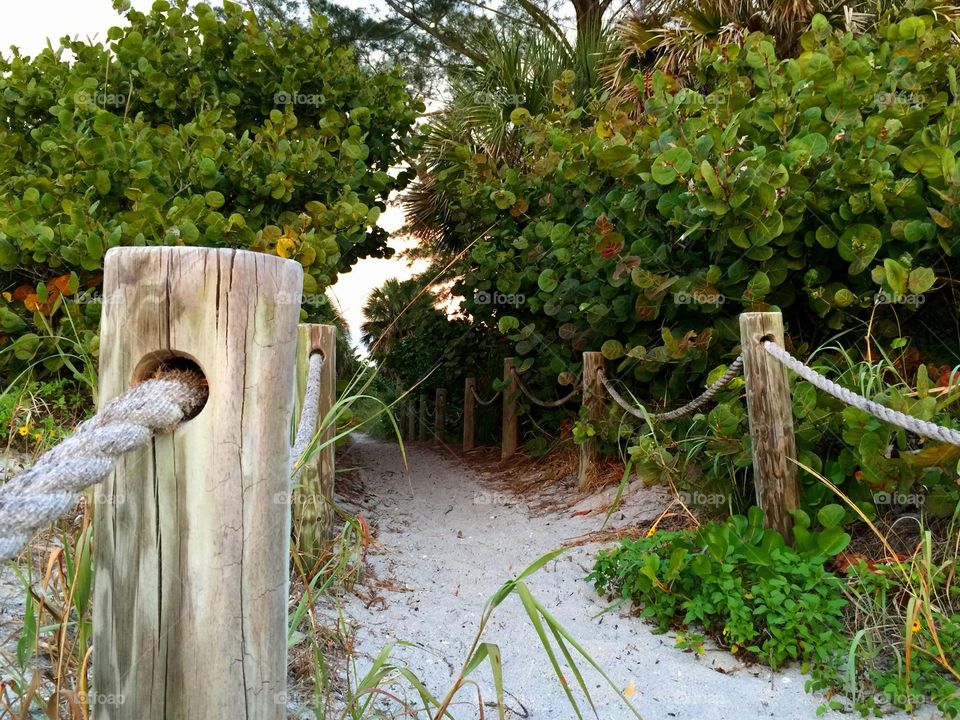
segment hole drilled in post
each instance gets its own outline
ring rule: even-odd
[[[169,350],[162,350],[147,354],[137,365],[133,372],[131,379],[131,386],[139,384],[152,379],[180,379],[197,386],[202,392],[202,401],[183,419],[186,421],[196,417],[204,408],[208,398],[208,384],[205,372],[194,358],[185,353]]]

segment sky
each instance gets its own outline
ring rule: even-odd
[[[9,55],[9,47],[16,44],[24,55],[34,55],[45,47],[49,37],[55,48],[59,39],[65,35],[82,39],[104,40],[109,27],[123,24],[122,17],[113,9],[111,0],[0,0],[0,54]],[[362,307],[371,290],[393,276],[405,279],[425,269],[427,261],[419,261],[412,267],[395,257],[391,259],[368,259],[359,261],[349,272],[342,275],[328,293],[340,306],[342,312],[350,327],[352,339],[356,346],[359,342],[359,327],[362,321]],[[378,224],[390,232],[396,232],[403,223],[402,210],[393,204],[382,214]],[[399,251],[410,248],[415,242],[409,238],[394,237],[389,244]],[[130,0],[135,9],[146,11],[152,6],[153,0]],[[219,4],[218,0],[206,0],[211,5]]]

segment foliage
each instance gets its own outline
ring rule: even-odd
[[[850,538],[838,526],[835,511],[844,512],[839,506],[827,506],[818,518],[824,527],[811,535],[811,542],[791,549],[776,531],[762,528],[762,511],[752,507],[747,516],[734,516],[724,523],[705,524],[699,531],[659,532],[636,541],[624,540],[621,547],[611,552],[601,552],[588,578],[600,592],[617,593],[643,606],[642,615],[652,619],[662,631],[672,626],[700,625],[725,646],[777,668],[791,661],[821,664],[833,664],[842,650],[843,599],[838,578],[824,567],[825,560],[843,550]]]
[[[361,326],[361,340],[375,357],[388,357],[395,344],[410,336],[421,323],[433,320],[442,313],[434,307],[435,297],[422,283],[414,279],[401,280],[390,278],[382,286],[372,289],[363,308],[364,321]]]
[[[483,39],[491,34],[523,32],[530,39],[538,37],[570,56],[587,57],[596,50],[595,44],[605,23],[612,23],[624,8],[608,0],[575,0],[571,1],[515,0],[493,3],[475,0],[389,0],[362,9],[336,0],[252,0],[251,4],[262,17],[297,23],[313,12],[329,17],[334,30],[333,41],[356,48],[364,64],[379,68],[393,63],[395,58],[403,58],[405,78],[422,93],[434,97],[446,95],[446,83],[462,71],[481,70],[496,59]],[[568,21],[572,18],[576,32],[571,40]]]
[[[287,29],[276,23],[259,27],[249,12],[227,2],[220,17],[203,3],[191,8],[158,0],[148,14],[126,10],[127,27],[110,29],[106,45],[68,40],[33,57],[0,58],[0,193],[0,288],[7,290],[0,302],[0,326],[9,351],[0,355],[0,366],[20,368],[51,350],[37,330],[50,325],[58,298],[85,292],[89,300],[105,301],[98,289],[104,252],[120,245],[193,245],[250,249],[292,258],[304,265],[307,297],[321,291],[362,256],[387,254],[386,233],[375,224],[390,192],[404,188],[412,172],[388,173],[413,151],[412,126],[423,105],[408,96],[398,72],[372,75],[359,69],[350,50],[332,46],[324,19],[316,17],[308,28]],[[73,313],[72,322],[86,328],[97,307],[90,303],[90,313]]]
[[[884,0],[818,0],[814,2],[754,0],[748,2],[672,0],[659,0],[636,9],[622,20],[616,31],[615,49],[604,68],[605,80],[612,91],[626,97],[634,97],[643,92],[642,85],[633,83],[632,74],[637,69],[657,68],[681,80],[690,79],[701,56],[717,46],[740,42],[746,33],[761,31],[773,37],[778,57],[790,57],[802,53],[801,36],[816,15],[841,30],[859,33],[873,31],[877,22],[899,9],[901,3]],[[946,17],[957,18],[960,8],[950,3],[937,3],[935,12]]]
[[[50,381],[30,381],[18,386],[5,388],[0,395],[0,439],[7,447],[33,453],[45,450],[58,442],[89,414],[90,407],[88,395],[70,380],[64,378]]]
[[[956,311],[953,224],[959,220],[960,180],[952,128],[960,113],[955,67],[960,49],[952,40],[956,24],[918,6],[868,34],[838,33],[819,15],[800,39],[802,50],[796,58],[778,60],[773,39],[759,33],[746,33],[742,42],[709,49],[697,65],[693,87],[679,89],[661,72],[649,77],[651,94],[641,113],[602,98],[578,104],[566,76],[553,85],[554,109],[537,114],[518,107],[510,118],[522,132],[520,159],[506,162],[474,144],[450,142],[445,149],[450,164],[431,178],[449,198],[447,228],[474,243],[457,289],[470,316],[509,337],[514,350],[548,388],[562,373],[579,371],[582,350],[602,350],[615,373],[646,402],[678,403],[694,394],[701,378],[714,379],[734,357],[739,340],[736,317],[741,311],[779,309],[784,313],[793,349],[802,355],[834,338],[862,332],[868,361],[887,355],[883,379],[905,384],[879,399],[908,411],[953,425],[947,402],[909,396],[914,386],[946,384],[956,331],[948,320]],[[818,397],[802,384],[798,398],[803,449],[833,463],[831,475],[864,473],[875,485],[870,490],[893,490],[894,474],[874,467],[917,462],[917,467],[899,478],[944,483],[940,449],[909,459],[916,442]],[[679,424],[670,442],[694,441],[679,453],[701,452],[706,473],[743,483],[749,450],[743,406],[729,394],[695,425]],[[515,305],[477,304],[476,294],[493,292],[524,299]],[[852,366],[846,382],[856,382],[864,369]],[[893,439],[895,457],[877,448]]]

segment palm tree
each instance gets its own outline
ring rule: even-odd
[[[372,356],[387,356],[396,342],[410,335],[416,328],[431,313],[441,313],[434,306],[434,295],[421,283],[414,279],[400,280],[393,278],[371,292],[363,308],[364,321],[361,325],[361,340],[369,349]]]
[[[774,38],[778,58],[795,57],[801,50],[800,39],[816,14],[823,15],[833,27],[856,33],[868,31],[880,18],[903,9],[916,13],[926,12],[956,18],[959,7],[949,2],[904,2],[900,0],[654,0],[623,19],[615,33],[614,50],[601,67],[605,85],[621,100],[639,100],[646,93],[633,82],[636,71],[659,69],[685,85],[691,81],[698,59],[714,46],[741,42],[746,32],[762,32]]]
[[[451,98],[446,107],[431,118],[418,165],[418,177],[404,197],[408,225],[407,230],[441,253],[460,251],[467,240],[457,231],[458,219],[451,213],[448,200],[435,178],[452,165],[455,150],[467,146],[473,153],[486,156],[492,168],[504,162],[514,164],[521,160],[519,130],[509,121],[513,110],[521,106],[534,115],[554,109],[554,92],[559,82],[575,101],[581,101],[599,88],[599,64],[607,52],[607,41],[617,16],[602,20],[610,2],[602,0],[574,0],[578,34],[572,43],[561,25],[528,0],[520,0],[520,5],[528,14],[530,22],[507,24],[480,32],[473,38],[473,45],[485,61],[461,68],[450,77]]]

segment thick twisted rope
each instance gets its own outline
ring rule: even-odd
[[[52,523],[75,506],[83,490],[105,479],[113,470],[117,459],[126,452],[145,445],[157,434],[169,433],[205,403],[208,391],[203,377],[196,373],[172,371],[134,387],[112,401],[100,412],[79,426],[74,434],[41,456],[35,464],[0,488],[0,562],[13,558],[40,529]]]
[[[498,391],[489,399],[485,401],[480,398],[475,389],[476,388],[471,387],[471,392],[473,396],[477,403],[481,405],[486,406],[490,405],[500,397],[501,393],[502,392]]]
[[[864,411],[883,421],[921,436],[941,441],[956,446],[960,446],[960,431],[944,427],[897,411],[866,398],[837,384],[805,365],[780,346],[769,340],[764,340],[761,345],[769,354],[795,373],[818,388],[847,404]]]
[[[303,467],[298,467],[298,463],[310,445],[315,433],[318,420],[320,396],[320,383],[324,361],[324,356],[318,352],[310,355],[308,364],[306,384],[299,422],[295,437],[291,458],[291,469],[292,483],[296,484],[299,480]]]
[[[523,383],[519,375],[515,369],[511,369],[511,373],[517,385],[523,394],[534,404],[546,408],[554,408],[562,406],[580,392],[579,387],[575,387],[567,396],[554,401],[544,401],[536,397],[532,393]]]
[[[642,420],[650,419],[652,421],[670,421],[682,418],[696,411],[708,403],[741,372],[743,364],[743,357],[739,355],[723,375],[706,389],[701,395],[677,409],[660,413],[650,413],[643,407],[634,406],[622,397],[605,374],[602,369],[597,369],[598,376],[607,391],[618,405],[632,415]]]

